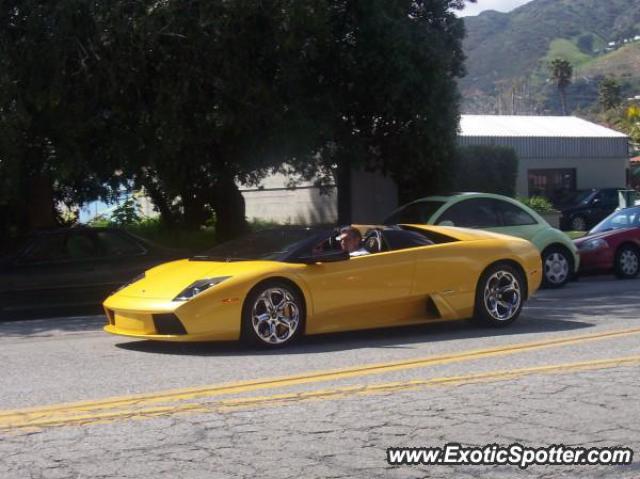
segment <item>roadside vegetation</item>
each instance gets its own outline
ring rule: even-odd
[[[142,217],[136,203],[129,198],[112,211],[108,218],[101,217],[93,220],[87,224],[93,227],[100,227],[121,228],[148,241],[165,247],[184,250],[191,253],[201,252],[216,245],[220,241],[214,228],[216,223],[213,219],[197,229],[177,228],[164,222],[161,217],[147,218]],[[257,231],[274,227],[280,225],[277,223],[253,219],[248,224],[248,231]]]
[[[520,202],[527,206],[535,211],[540,214],[546,214],[554,212],[555,210],[551,202],[547,198],[538,196],[534,196],[527,198],[521,197],[517,198]]]
[[[237,185],[259,186],[260,180],[286,163],[302,178],[337,183],[339,221],[350,222],[350,174],[352,167],[382,171],[396,179],[405,200],[425,191],[447,190],[449,178],[447,167],[455,153],[460,99],[455,82],[464,74],[462,44],[465,26],[454,10],[462,8],[465,0],[408,1],[280,0],[269,2],[233,2],[221,0],[155,0],[98,2],[26,0],[1,4],[0,12],[0,240],[36,229],[62,225],[60,204],[71,207],[99,199],[109,202],[124,188],[148,193],[166,228],[197,232],[213,223],[218,242],[247,231],[244,202]]]

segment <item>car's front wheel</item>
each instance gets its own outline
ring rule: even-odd
[[[624,245],[616,252],[615,265],[615,272],[618,278],[625,279],[631,279],[637,277],[640,271],[640,251],[636,247],[629,245]]]
[[[269,281],[259,285],[252,290],[244,302],[242,316],[242,340],[249,344],[266,347],[281,347],[294,342],[304,329],[305,313],[305,305],[301,294],[289,284],[283,281]]]
[[[546,249],[542,255],[542,263],[544,272],[543,277],[542,286],[548,288],[559,288],[563,286],[570,280],[573,269],[573,259],[569,251],[561,247],[552,246]]]
[[[490,326],[499,327],[507,326],[517,319],[523,306],[525,286],[521,273],[513,266],[507,263],[499,263],[487,269],[482,275],[477,286],[474,318]]]

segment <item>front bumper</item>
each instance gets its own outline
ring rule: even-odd
[[[211,301],[198,301],[176,302],[127,297],[116,294],[105,301],[103,305],[106,313],[107,321],[104,331],[112,334],[144,339],[181,342],[214,341],[230,341],[239,339],[240,329],[241,305]]]
[[[597,250],[581,251],[579,252],[581,260],[580,265],[580,272],[584,272],[605,271],[613,269],[614,258],[613,251],[611,248],[602,248]]]

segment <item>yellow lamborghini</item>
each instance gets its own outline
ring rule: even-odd
[[[123,287],[103,302],[108,321],[105,332],[132,337],[168,341],[243,340],[250,343],[271,347],[289,344],[301,335],[417,324],[474,317],[492,326],[506,326],[518,317],[525,300],[539,288],[542,275],[540,253],[526,240],[482,231],[448,227],[399,225],[395,226],[357,226],[363,237],[359,256],[353,256],[341,249],[338,230],[286,227],[258,232],[218,246],[203,255],[158,265]]]

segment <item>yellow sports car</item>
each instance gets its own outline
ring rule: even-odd
[[[103,303],[108,321],[105,332],[139,338],[168,341],[243,340],[250,343],[271,347],[289,344],[301,335],[417,324],[474,317],[492,326],[505,326],[517,318],[526,299],[539,288],[542,270],[539,251],[527,240],[482,231],[448,227],[400,225],[396,226],[356,226],[363,236],[358,254],[342,250],[339,230],[287,227],[263,231],[217,246],[204,255],[159,265],[121,288]]]

